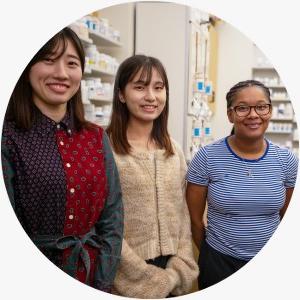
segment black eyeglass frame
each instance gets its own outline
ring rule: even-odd
[[[263,103],[265,104],[249,105],[239,105],[232,107],[230,107],[230,110],[232,110],[238,115],[236,116],[243,117],[247,117],[250,113],[253,107],[257,115],[262,116],[264,116],[270,113],[272,106],[272,104],[270,103]],[[237,108],[242,106],[244,107],[248,107],[249,109],[248,113],[244,115],[245,114],[240,115],[237,111]],[[268,111],[265,113],[258,112],[257,109],[258,106],[262,106],[263,105],[267,105],[268,107]]]

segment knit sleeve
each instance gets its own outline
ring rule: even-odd
[[[175,287],[171,293],[176,296],[185,294],[189,293],[192,287],[193,282],[197,277],[199,273],[199,269],[194,257],[192,245],[191,225],[189,213],[185,197],[186,181],[185,183],[186,168],[186,164],[184,156],[181,150],[177,148],[180,158],[180,175],[182,179],[182,200],[183,198],[181,214],[180,234],[178,247],[177,254],[171,257],[168,262],[166,270],[169,274],[173,276],[177,283]]]
[[[135,253],[125,240],[123,240],[122,248],[121,261],[114,283],[114,291],[115,293],[126,297],[152,299],[165,298],[175,286],[175,282],[172,282],[172,278],[166,270],[147,263]]]
[[[108,137],[104,134],[103,139],[103,143],[105,158],[105,164],[108,188],[107,189],[107,194],[108,194],[105,205],[99,220],[96,225],[97,231],[101,239],[101,244],[102,242],[100,253],[97,260],[97,265],[95,273],[95,280],[94,287],[103,291],[110,292],[119,264],[120,260],[123,235],[123,216],[124,218],[122,199],[119,177],[117,169],[110,146],[109,145]]]

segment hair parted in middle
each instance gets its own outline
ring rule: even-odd
[[[252,87],[252,86],[261,88],[265,94],[270,103],[271,103],[270,91],[268,87],[265,86],[262,82],[255,80],[244,80],[246,81],[241,81],[236,84],[230,89],[226,95],[227,106],[228,110],[232,105],[233,102],[236,98],[237,93],[243,89],[248,87]]]
[[[75,48],[80,60],[80,66],[83,74],[85,63],[85,56],[84,49],[79,38],[75,32],[68,27],[65,27],[44,44],[42,47],[34,56],[30,61],[22,73],[13,91],[9,101],[5,118],[11,121],[15,121],[18,127],[27,130],[31,128],[36,116],[36,110],[32,98],[32,87],[29,80],[29,73],[33,65],[46,58],[52,57],[54,55],[56,59],[60,58],[65,52],[69,43],[72,43]],[[91,127],[90,122],[86,121],[84,117],[84,109],[81,96],[81,89],[79,89],[68,103],[68,107],[74,111],[75,125],[76,129],[78,130],[84,127]]]
[[[156,58],[139,54],[140,55],[133,55],[122,62],[118,69],[115,80],[113,95],[113,100],[111,120],[107,130],[106,130],[111,141],[114,151],[119,154],[129,154],[131,147],[127,139],[127,129],[130,115],[126,103],[122,103],[120,100],[120,92],[124,95],[125,88],[128,83],[132,81],[141,69],[140,79],[144,81],[145,85],[149,85],[151,81],[153,67],[159,73],[166,89],[166,101],[165,106],[158,118],[154,120],[151,134],[151,138],[158,144],[161,149],[165,149],[167,157],[174,154],[174,152],[168,131],[167,126],[169,110],[169,85],[167,75],[163,64]]]

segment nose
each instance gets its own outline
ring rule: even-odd
[[[153,89],[149,87],[146,89],[145,100],[146,100],[150,102],[154,101],[155,99],[155,94]]]
[[[62,79],[64,79],[68,77],[67,68],[65,64],[62,60],[58,59],[55,63],[55,70],[54,77]]]
[[[255,107],[253,106],[250,107],[250,113],[249,111],[248,117],[250,117],[254,118],[259,116],[255,110]]]

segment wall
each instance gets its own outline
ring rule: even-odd
[[[229,24],[224,22],[217,23],[216,29],[218,34],[218,59],[217,76],[216,105],[215,113],[212,120],[213,136],[215,140],[230,134],[232,126],[227,119],[226,94],[233,85],[242,80],[251,79],[252,74],[251,71],[253,59],[253,51],[252,42],[243,34]]]
[[[186,98],[187,65],[188,53],[187,45],[188,45],[186,32],[187,28],[187,7],[182,5],[167,3],[136,3],[136,53],[149,55],[157,57],[162,61],[166,69],[169,81],[170,88],[169,131],[171,135],[183,148],[184,145],[186,105],[187,105]]]

